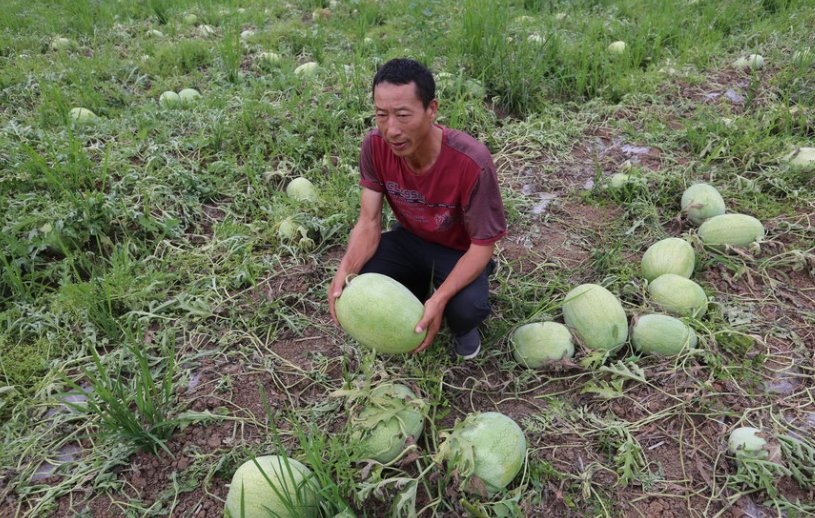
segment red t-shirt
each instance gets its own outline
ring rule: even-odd
[[[425,174],[417,175],[411,170],[404,159],[393,154],[379,130],[373,130],[364,139],[360,155],[361,186],[384,193],[398,221],[405,229],[426,240],[459,250],[467,250],[471,244],[488,245],[498,241],[506,232],[506,221],[495,168],[489,151],[483,144],[464,132],[440,126],[443,131],[441,152],[430,170]]]

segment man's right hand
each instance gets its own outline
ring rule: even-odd
[[[374,254],[378,246],[380,237],[382,212],[384,195],[380,193],[364,187],[361,194],[360,215],[349,237],[348,246],[328,290],[328,300],[330,313],[333,320],[339,324],[336,316],[335,301],[342,293],[347,276],[360,270]]]
[[[339,324],[336,314],[335,305],[336,299],[340,296],[343,290],[347,274],[339,269],[335,274],[328,289],[328,301],[330,314],[335,323]]]

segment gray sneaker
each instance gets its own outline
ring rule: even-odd
[[[472,359],[479,355],[481,343],[479,334],[477,328],[475,328],[461,335],[455,336],[456,352],[461,359]]]

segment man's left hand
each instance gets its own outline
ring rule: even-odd
[[[431,297],[424,303],[424,312],[422,318],[418,324],[415,331],[420,333],[427,329],[427,335],[421,344],[413,351],[413,355],[421,352],[431,345],[435,336],[438,332],[442,323],[443,315],[446,304]]]

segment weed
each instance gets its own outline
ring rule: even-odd
[[[227,80],[234,83],[238,79],[243,52],[241,46],[239,27],[227,27],[220,46],[217,53],[220,55],[222,68]]]
[[[162,375],[156,377],[143,348],[142,335],[124,330],[126,351],[133,355],[136,364],[132,371],[122,363],[109,367],[105,365],[109,357],[102,358],[95,349],[91,350],[96,372],[85,369],[83,373],[89,394],[86,403],[67,403],[78,411],[86,412],[99,418],[99,435],[130,443],[137,447],[155,451],[162,449],[170,453],[165,443],[172,435],[177,424],[172,417],[175,394],[173,380],[175,373],[175,337],[172,332],[163,334],[160,346],[160,361],[164,366]],[[81,396],[87,392],[79,382],[66,377],[64,381],[72,387]],[[153,378],[159,378],[158,385]]]
[[[177,43],[159,47],[149,66],[157,75],[166,76],[190,74],[210,65],[213,60],[208,42],[197,40],[182,40]]]

